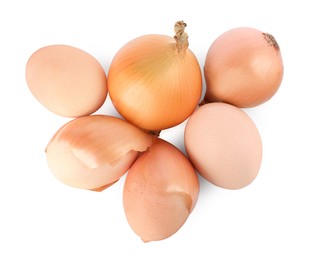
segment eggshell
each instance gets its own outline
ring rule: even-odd
[[[197,202],[199,190],[199,184],[197,174],[190,162],[181,151],[171,144],[161,139],[156,139],[154,144],[136,160],[129,170],[124,186],[123,195],[123,204],[127,220],[133,230],[145,242],[165,239],[176,233],[182,226],[185,222],[195,206]]]
[[[95,189],[110,185],[119,180],[119,179],[129,168],[138,155],[138,152],[132,151],[122,157],[116,165],[111,165],[107,163],[106,164],[96,168],[90,168],[79,161],[79,160],[75,155],[67,142],[51,142],[48,146],[46,152],[48,165],[51,171],[57,179],[69,186],[82,189]]]
[[[247,114],[242,110],[234,106],[224,103],[208,103],[197,109],[189,119],[186,126],[184,137],[186,151],[196,170],[207,180],[217,186],[228,189],[240,189],[250,184],[256,177],[260,168],[262,157],[262,145],[260,135],[255,124]]]
[[[106,99],[107,93],[107,79],[106,74],[98,61],[89,54],[75,47],[64,45],[51,45],[42,48],[31,55],[26,66],[26,79],[29,89],[39,102],[55,114],[67,117],[77,117],[91,114],[100,108]]]
[[[90,115],[71,120],[64,125],[56,132],[47,145],[46,152],[47,160],[49,168],[55,177],[66,184],[77,188],[98,190],[117,181],[122,176],[125,174],[136,159],[140,152],[144,151],[152,144],[154,137],[142,131],[124,120],[115,117],[104,115]]]

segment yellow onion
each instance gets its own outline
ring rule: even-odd
[[[195,109],[201,97],[202,85],[202,78],[199,64],[195,56],[188,47],[188,36],[184,31],[186,24],[181,21],[175,24],[175,30],[176,34],[174,38],[164,35],[145,35],[137,38],[129,42],[118,51],[111,64],[108,75],[108,87],[111,99],[118,112],[128,121],[141,128],[149,130],[160,130],[172,127],[182,122],[190,116]]]
[[[283,63],[279,45],[273,36],[252,28],[242,27],[230,30],[224,33],[216,39],[210,47],[207,54],[204,68],[204,72],[207,88],[204,100],[204,103],[219,101],[225,102],[240,107],[253,107],[263,103],[271,98],[277,91],[282,81],[283,75]]]
[[[124,208],[128,222],[136,234],[145,242],[165,239],[176,233],[185,222],[195,205],[198,197],[199,189],[198,177],[191,163],[180,150],[171,144],[161,139],[156,139],[151,147],[139,157],[131,167],[126,177],[123,194],[123,202]]]
[[[127,122],[121,119],[110,116],[98,115],[91,115],[78,118],[71,121],[64,125],[53,137],[50,141],[46,149],[47,159],[49,167],[55,177],[66,184],[75,187],[85,189],[93,189],[99,191],[117,181],[122,175],[126,173],[140,152],[144,151],[151,145],[153,137]]]

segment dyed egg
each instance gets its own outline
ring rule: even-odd
[[[64,45],[52,45],[41,48],[31,55],[26,66],[26,78],[27,84],[31,92],[42,105],[55,114],[67,117],[77,117],[91,114],[98,110],[104,102],[108,93],[107,88],[107,79],[106,74],[98,61],[89,54],[75,47]]]
[[[234,106],[224,103],[209,103],[198,108],[189,119],[186,126],[184,135],[185,147],[188,155],[194,166],[201,176],[213,184],[219,187],[229,189],[240,189],[250,184],[256,177],[260,168],[262,156],[262,145],[260,136],[256,126],[249,116],[242,110]]]

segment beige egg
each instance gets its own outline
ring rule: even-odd
[[[202,106],[195,111],[188,121],[185,130],[184,138],[186,151],[196,170],[208,181],[219,187],[229,189],[240,189],[250,184],[257,176],[260,168],[262,157],[262,145],[260,135],[255,124],[245,112],[234,106],[224,103],[210,103]]]
[[[100,190],[101,187],[105,188],[115,182],[126,173],[136,159],[140,152],[145,151],[151,144],[153,140],[152,136],[142,131],[124,120],[115,117],[103,115],[91,115],[77,118],[72,120],[61,127],[54,135],[49,142],[46,149],[46,155],[49,168],[55,177],[66,184],[78,188]]]
[[[184,224],[197,203],[199,191],[199,185],[197,173],[190,162],[180,150],[168,142],[158,138],[149,149],[138,158],[131,167],[125,181],[123,193],[123,204],[127,220],[134,232],[145,242],[165,239],[175,234]]]
[[[77,188],[84,189],[97,189],[107,187],[120,179],[120,178],[129,168],[138,155],[138,152],[132,151],[121,157],[117,164],[111,165],[107,163],[99,167],[91,168],[80,161],[75,155],[68,142],[59,142],[53,141],[48,146],[46,150],[47,160],[49,168],[56,178],[67,185]]]
[[[80,49],[71,46],[63,45],[52,45],[41,48],[31,55],[26,66],[26,79],[28,87],[37,100],[49,110],[58,115],[69,117],[77,117],[92,114],[100,108],[106,99],[107,93],[107,79],[106,74],[100,64],[94,57]]]

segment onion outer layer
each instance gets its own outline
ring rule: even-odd
[[[154,34],[141,36],[129,42],[118,51],[111,64],[108,75],[108,87],[111,99],[118,112],[127,120],[137,126],[143,129],[156,131],[172,127],[182,122],[190,116],[195,109],[200,100],[202,89],[202,78],[199,64],[194,54],[188,48],[188,36],[184,31],[186,24],[182,22],[177,22],[175,26],[176,35],[174,38],[164,35],[160,35]]]
[[[210,47],[207,54],[204,69],[204,73],[207,87],[205,97],[202,103],[206,103],[219,101],[228,103],[240,107],[253,107],[263,103],[270,99],[277,91],[282,81],[284,69],[280,48],[275,38],[271,35],[252,28],[241,27],[227,31],[217,38]]]

